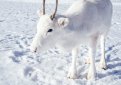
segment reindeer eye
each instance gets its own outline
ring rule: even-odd
[[[49,29],[48,32],[52,32],[53,30],[54,29]]]

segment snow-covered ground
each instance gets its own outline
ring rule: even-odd
[[[99,50],[96,59],[97,79],[96,81],[89,81],[85,78],[88,66],[84,62],[86,56],[87,58],[87,50],[84,46],[80,47],[80,54],[78,58],[78,61],[77,66],[78,64],[79,79],[72,80],[67,78],[68,67],[69,67],[71,60],[71,55],[65,52],[66,53],[61,53],[56,49],[53,48],[44,53],[34,54],[30,52],[28,48],[36,31],[36,24],[38,17],[36,13],[36,12],[40,6],[36,3],[11,2],[5,1],[0,1],[0,85],[121,85],[121,3],[117,2],[116,1],[113,5],[114,7],[114,11],[112,25],[111,30],[107,38],[106,45],[106,59],[108,63],[108,68],[109,69],[105,70],[100,69],[98,65],[100,57]],[[61,4],[59,7],[59,13],[63,12],[64,10],[68,8],[69,4]],[[53,7],[52,3],[51,5],[47,5],[47,9],[50,14],[50,8],[54,8]]]

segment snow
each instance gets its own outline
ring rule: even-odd
[[[26,2],[29,3],[27,2],[36,3],[42,3],[43,0],[0,0],[2,1],[6,1],[19,2]],[[71,1],[71,3],[77,0],[59,0],[59,3],[70,3]],[[47,0],[46,3],[55,3],[55,0]]]
[[[103,70],[98,67],[100,57],[99,50],[98,51],[96,59],[97,80],[96,81],[92,81],[86,80],[86,74],[88,70],[88,65],[84,63],[85,59],[87,56],[87,50],[84,46],[80,47],[80,53],[78,57],[78,61],[77,66],[78,66],[79,78],[74,80],[68,79],[66,78],[67,74],[71,61],[71,55],[68,53],[62,53],[58,50],[54,48],[51,49],[46,52],[42,53],[34,54],[29,51],[29,46],[32,40],[32,39],[36,32],[36,24],[38,17],[36,13],[40,6],[36,3],[13,2],[5,1],[0,1],[0,85],[121,85],[121,37],[120,39],[121,33],[121,2],[120,4],[118,0],[113,3],[114,9],[112,24],[112,26],[106,42],[106,59],[108,63],[108,70]],[[66,9],[67,9],[70,4],[61,4],[59,7],[59,12],[57,13],[61,13]],[[48,14],[52,9],[50,8],[53,8],[53,4],[47,5]]]
[[[5,1],[18,2],[23,2],[30,3],[28,2],[35,3],[42,3],[43,0],[0,0],[1,1]],[[78,0],[59,0],[59,3],[72,3]],[[55,0],[47,0],[46,3],[55,3]],[[120,3],[121,1],[119,0],[111,0],[112,2],[116,2]]]

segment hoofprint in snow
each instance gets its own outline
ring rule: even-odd
[[[39,4],[25,3],[0,2],[0,10],[1,8],[0,15],[0,85],[52,85],[102,85],[120,85],[121,83],[121,38],[120,40],[121,32],[121,4],[112,4],[114,5],[114,9],[113,20],[111,30],[107,38],[106,45],[106,59],[108,63],[108,68],[107,70],[103,70],[99,68],[98,68],[100,57],[99,51],[98,49],[96,60],[97,80],[94,82],[86,80],[86,74],[88,70],[88,64],[85,64],[85,59],[87,56],[87,49],[85,46],[81,46],[80,49],[80,56],[79,54],[78,58],[77,67],[78,65],[79,78],[74,80],[68,79],[66,76],[69,67],[71,62],[71,55],[67,53],[62,53],[58,50],[54,48],[51,49],[46,52],[37,54],[32,54],[29,50],[28,48],[36,31],[36,24],[38,16],[36,14],[37,9],[39,8]],[[68,8],[68,5],[64,4],[59,6],[61,7],[60,8],[59,12],[63,12],[64,10]],[[49,8],[51,8],[51,5],[48,5]]]

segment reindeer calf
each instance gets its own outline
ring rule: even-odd
[[[78,52],[78,48],[80,45],[81,44],[86,44],[89,48],[89,60],[90,64],[89,71],[87,75],[87,79],[95,79],[96,75],[95,60],[96,49],[97,41],[100,40],[101,50],[101,58],[100,62],[101,68],[105,69],[107,68],[106,64],[105,55],[105,38],[108,32],[111,25],[112,11],[112,5],[110,1],[111,0],[79,0],[74,3],[67,11],[62,14],[58,15],[56,15],[58,4],[58,0],[56,0],[56,7],[55,12],[51,15],[46,14],[45,11],[45,0],[43,0],[43,13],[40,17],[39,21],[37,25],[37,33],[35,36],[31,45],[31,51],[36,52],[39,50],[43,49],[45,50],[49,48],[50,47],[56,46],[60,46],[63,47],[69,51],[71,50],[72,52],[72,63],[68,73],[67,77],[70,78],[74,79],[77,78],[76,60]]]

